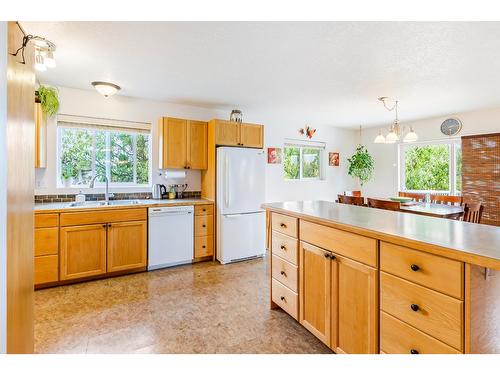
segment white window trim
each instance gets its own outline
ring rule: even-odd
[[[148,166],[148,184],[129,183],[111,182],[111,167],[109,163],[106,163],[106,176],[108,179],[110,187],[123,188],[150,188],[152,185],[152,137],[150,124],[124,121],[101,119],[93,119],[89,117],[85,117],[86,121],[82,121],[82,125],[81,129],[90,129],[93,123],[97,125],[93,135],[92,175],[95,176],[96,171],[95,154],[95,132],[99,130],[106,132],[106,158],[110,160],[110,133],[112,132],[132,134],[134,138],[133,149],[134,147],[133,157],[134,155],[133,165],[134,181],[137,181],[137,173],[136,169],[137,165],[137,134],[140,133],[149,135]],[[82,117],[63,115],[58,115],[56,158],[57,167],[56,180],[56,188],[61,190],[76,189],[88,189],[90,185],[71,185],[69,188],[63,185],[61,179],[61,162],[60,157],[62,149],[61,140],[61,129],[77,129],[77,126],[69,126],[59,125],[59,121],[64,122],[71,122],[75,123],[76,119],[81,121]],[[95,188],[105,187],[105,183],[95,181]],[[99,127],[104,125],[108,127],[105,129]]]
[[[462,193],[456,189],[457,185],[456,176],[456,148],[458,144],[461,148],[461,138],[454,137],[446,139],[423,141],[407,143],[402,143],[398,144],[398,159],[399,163],[398,168],[398,185],[399,191],[404,191],[408,192],[421,193],[447,194],[454,195],[459,195]],[[425,146],[428,145],[448,145],[449,151],[449,182],[450,190],[412,190],[406,189],[405,184],[406,179],[405,172],[405,154],[404,150],[407,148],[417,146]]]
[[[308,141],[299,140],[291,139],[286,139],[283,148],[283,152],[285,148],[299,148],[299,178],[295,179],[289,179],[285,178],[284,165],[284,152],[283,155],[283,177],[284,181],[288,182],[292,182],[323,181],[325,180],[325,153],[326,145],[324,142]],[[303,156],[303,148],[311,148],[320,150],[319,163],[320,161],[319,170],[319,177],[303,177],[303,168],[302,164]]]

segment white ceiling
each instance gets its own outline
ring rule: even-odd
[[[121,95],[217,108],[242,108],[246,114],[272,114],[286,118],[295,117],[314,125],[329,125],[349,127],[370,126],[390,122],[393,114],[386,111],[376,98],[380,96],[388,96],[400,99],[400,117],[403,121],[500,105],[500,22],[480,23],[448,22],[432,23],[398,22],[91,22],[22,22],[24,28],[30,33],[41,35],[56,43],[57,68],[39,74],[39,80],[43,83],[91,90],[90,82],[96,80],[112,81],[122,87]]]

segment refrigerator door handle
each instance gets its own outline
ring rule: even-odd
[[[229,208],[229,202],[230,198],[229,193],[229,175],[228,177],[229,171],[229,158],[227,154],[225,154],[225,158],[224,163],[225,163],[224,170],[224,204],[225,208]]]

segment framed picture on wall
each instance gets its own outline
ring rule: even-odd
[[[340,157],[339,152],[329,152],[329,166],[339,166]]]
[[[267,148],[267,160],[268,164],[281,164],[282,160],[282,152],[281,148]]]

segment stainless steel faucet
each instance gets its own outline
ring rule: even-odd
[[[105,201],[107,205],[109,202],[109,198],[114,196],[114,194],[113,193],[109,193],[109,181],[107,177],[108,176],[103,176],[105,180]],[[98,176],[96,174],[91,180],[89,186],[90,188],[94,188],[95,181]]]

